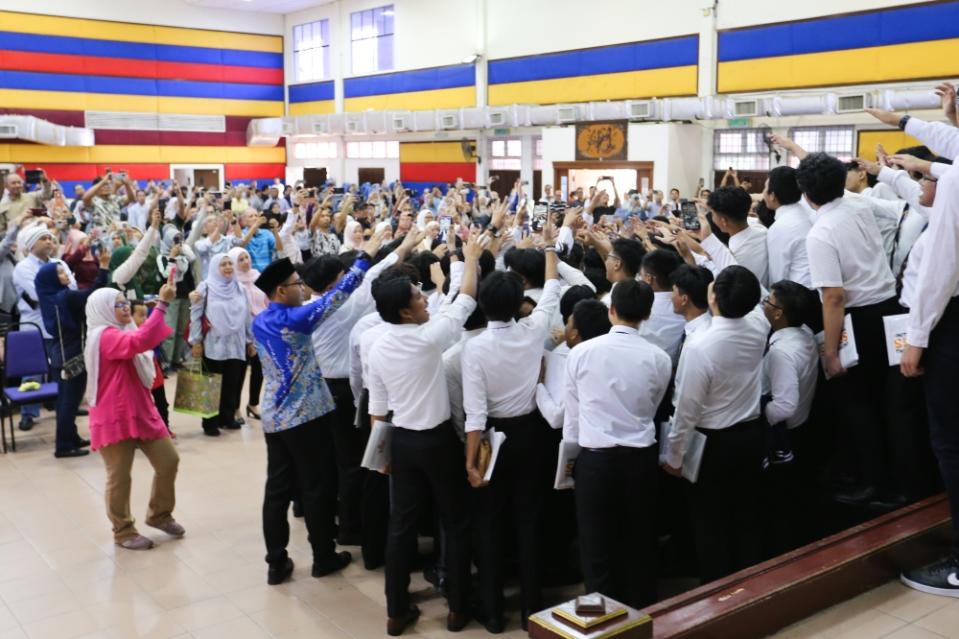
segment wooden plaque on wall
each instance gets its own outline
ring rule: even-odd
[[[580,124],[576,124],[576,160],[627,160],[627,121],[613,121],[611,122],[597,122]]]

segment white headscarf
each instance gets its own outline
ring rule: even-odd
[[[204,313],[210,323],[211,327],[215,327],[218,332],[225,332],[230,333],[243,332],[249,311],[246,294],[237,279],[235,274],[229,278],[224,277],[220,272],[220,264],[223,259],[230,259],[227,254],[218,254],[211,258],[208,272],[206,278],[201,286],[205,289],[205,306]]]
[[[357,227],[361,224],[353,219],[346,224],[344,231],[342,244],[340,250],[340,254],[359,249],[359,246],[356,246],[353,241],[353,235]]]
[[[52,233],[46,225],[42,224],[37,224],[20,233],[18,239],[24,253],[30,253],[35,244],[42,238],[46,236],[54,237]]]
[[[101,288],[92,293],[87,300],[86,306],[87,336],[84,354],[88,375],[86,395],[89,406],[96,406],[100,357],[100,341],[103,331],[111,327],[124,331],[136,331],[137,327],[132,321],[124,326],[116,318],[115,309],[116,299],[122,294],[114,288]],[[152,387],[155,376],[155,369],[152,350],[135,355],[133,360],[140,382],[148,389]]]

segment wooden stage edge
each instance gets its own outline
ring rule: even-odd
[[[927,563],[941,557],[949,546],[951,532],[948,504],[944,494],[939,494],[727,577],[653,605],[643,611],[653,617],[653,639],[758,639],[820,611],[896,578],[902,569]]]

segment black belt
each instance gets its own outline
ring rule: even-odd
[[[608,454],[621,454],[638,453],[656,450],[656,444],[643,447],[623,446],[619,445],[610,447],[600,448],[584,448],[583,450],[593,453]]]
[[[730,434],[745,432],[760,426],[761,422],[759,418],[753,419],[737,423],[728,427],[717,429],[706,429],[697,427],[696,430],[708,437],[719,436]]]

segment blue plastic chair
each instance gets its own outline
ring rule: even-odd
[[[8,386],[8,379],[29,376],[40,376],[49,377],[49,363],[43,338],[38,325],[30,323],[20,323],[20,330],[7,332],[4,336],[5,345],[2,378],[3,393],[0,397],[6,414],[0,421],[0,438],[2,442],[3,452],[7,454],[7,443],[4,426],[9,422],[11,449],[16,452],[14,416],[15,409],[23,405],[40,403],[58,397],[58,382],[42,382],[39,390],[23,392],[16,386]],[[34,329],[22,330],[29,325]]]

